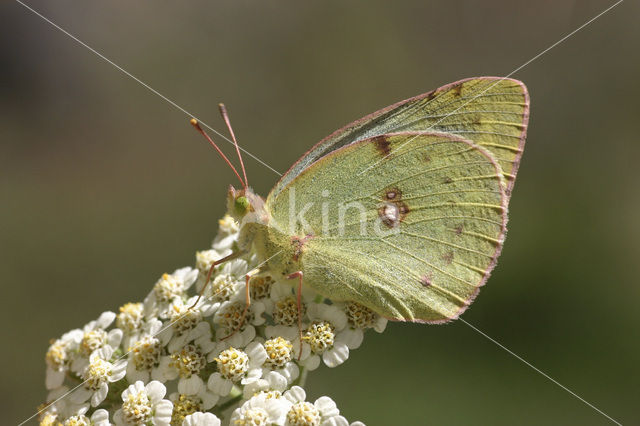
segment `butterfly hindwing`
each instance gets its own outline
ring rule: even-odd
[[[271,193],[266,202],[272,217],[270,226],[284,230],[299,242],[299,260],[306,284],[334,300],[354,300],[389,318],[410,321],[441,322],[457,317],[470,303],[494,266],[501,249],[505,231],[507,197],[501,168],[490,153],[472,142],[451,134],[410,132],[382,135],[352,143],[326,155],[304,170],[277,194]]]
[[[444,132],[456,135],[472,141],[488,150],[498,161],[504,172],[508,194],[512,188],[524,146],[529,114],[529,95],[523,83],[514,79],[494,77],[479,77],[467,79],[452,83],[430,92],[402,101],[371,114],[338,130],[321,141],[295,163],[276,185],[272,192],[277,194],[302,171],[324,156],[333,151],[356,141],[387,133],[421,131]]]

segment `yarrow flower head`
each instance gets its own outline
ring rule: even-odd
[[[217,396],[203,398],[198,395],[190,395],[179,393],[174,393],[169,397],[173,404],[172,420],[171,421],[172,424],[183,424],[186,422],[190,424],[209,424],[201,422],[214,422],[210,424],[220,424],[220,420],[212,414],[203,412],[212,408],[218,400]]]
[[[69,369],[74,373],[78,375],[82,374],[89,362],[89,358],[93,352],[104,347],[110,347],[113,351],[120,345],[123,335],[122,329],[115,328],[107,332],[106,330],[114,321],[117,315],[113,312],[108,311],[101,314],[97,320],[91,321],[84,326],[80,333],[74,332],[69,336],[74,340],[74,343],[68,347],[75,349],[71,352],[66,352],[71,354]]]
[[[164,348],[169,340],[170,335],[166,331],[166,327],[163,328],[162,322],[155,318],[147,321],[142,328],[143,332],[138,335],[134,335],[129,341],[129,345],[125,347],[129,360],[127,366],[126,377],[129,382],[142,381],[146,383],[151,379],[163,382],[177,378],[177,371],[169,367],[170,357],[165,352]]]
[[[316,303],[310,305],[308,314],[311,321],[302,338],[304,342],[310,346],[312,354],[307,362],[309,366],[316,366],[319,362],[319,357],[321,357],[325,364],[330,367],[335,367],[345,362],[349,355],[349,350],[348,339],[350,335],[346,329],[347,322],[347,316],[343,311],[336,306]]]
[[[261,390],[272,389],[283,391],[287,389],[299,376],[299,369],[298,365],[294,360],[294,356],[293,343],[281,336],[278,336],[265,341],[263,345],[267,356],[265,361],[262,366],[262,374],[263,380],[255,385],[261,387]]]
[[[309,371],[317,369],[321,363],[334,368],[348,359],[349,351],[360,347],[367,329],[382,332],[387,321],[364,306],[354,302],[331,302],[305,286],[301,295],[296,294],[293,283],[262,270],[255,253],[249,252],[211,268],[214,263],[237,250],[239,224],[227,215],[219,222],[220,228],[211,248],[197,252],[194,267],[185,267],[160,276],[143,302],[130,302],[122,305],[116,313],[107,311],[81,328],[75,329],[52,341],[45,355],[47,399],[39,411],[41,424],[46,425],[169,425],[187,426],[252,425],[348,425],[331,399],[325,396],[308,402],[302,387]]]
[[[276,394],[264,392],[261,392],[248,400],[232,413],[230,424],[251,426],[258,425],[283,425],[287,411],[290,405],[289,401]]]
[[[387,319],[375,313],[374,311],[359,303],[354,301],[343,303],[337,305],[343,307],[347,316],[349,326],[354,329],[365,330],[371,328],[379,333],[383,332],[388,321]]]
[[[185,293],[193,284],[198,276],[198,271],[190,267],[187,267],[176,270],[171,274],[164,273],[156,283],[144,302],[144,309],[147,316],[157,316],[162,319],[167,318],[169,314],[169,310],[172,302],[177,298],[183,297]]]
[[[91,406],[96,407],[102,403],[106,397],[109,389],[109,383],[117,382],[125,376],[127,361],[121,359],[112,364],[110,361],[114,350],[108,346],[97,350],[91,354],[89,362],[82,375],[84,381],[83,386],[78,389],[72,394],[71,399],[78,403],[83,402],[90,398]]]
[[[172,353],[170,366],[174,368],[178,371],[179,378],[178,389],[181,393],[191,395],[198,395],[207,400],[218,398],[214,395],[209,395],[206,390],[204,382],[201,374],[207,365],[207,355],[215,350],[216,345],[210,338],[210,331],[206,330],[202,335],[192,342],[187,344],[178,351]],[[206,324],[202,323],[203,329]]]
[[[283,399],[286,399],[290,404],[289,408],[286,414],[285,426],[313,426],[326,425],[349,426],[348,421],[342,416],[334,401],[330,398],[326,396],[320,397],[313,403],[307,402],[305,390],[298,386],[294,386],[283,394]]]
[[[217,364],[217,371],[210,376],[208,380],[208,386],[211,391],[221,396],[225,396],[229,394],[233,386],[238,383],[244,385],[248,384],[260,379],[262,372],[261,366],[265,362],[267,355],[263,345],[257,342],[252,342],[246,347],[244,351],[231,347],[223,350],[213,359]]]
[[[84,415],[88,411],[90,404],[85,402],[81,403],[77,403],[73,401],[68,396],[70,392],[70,388],[64,385],[49,392],[46,399],[46,403],[42,404],[38,412],[41,424],[49,425],[57,425],[74,416]]]
[[[126,389],[122,394],[122,407],[114,413],[114,421],[116,425],[137,425],[150,424],[158,426],[168,426],[171,421],[171,417],[173,409],[173,405],[170,400],[163,399],[166,393],[166,389],[164,385],[157,381],[151,381],[145,386],[142,381],[137,381]]]
[[[136,332],[142,324],[144,316],[143,315],[143,303],[127,303],[120,307],[116,320],[116,326],[122,330],[125,335],[130,335]]]
[[[61,386],[70,367],[71,362],[73,359],[83,335],[82,330],[76,329],[64,334],[61,338],[52,342],[45,356],[45,360],[47,365],[46,376],[46,380],[45,384],[47,389],[55,389]]]
[[[56,426],[60,425],[69,426],[110,426],[108,410],[103,409],[97,409],[88,417],[89,405],[87,404],[74,406],[69,410],[68,404],[63,404],[53,403],[45,408],[40,415],[40,426]],[[67,410],[61,407],[66,405]],[[60,397],[55,398],[59,399]]]

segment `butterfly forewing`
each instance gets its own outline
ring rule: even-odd
[[[451,133],[472,141],[491,152],[502,168],[506,179],[507,193],[511,191],[524,146],[529,114],[529,95],[523,83],[517,80],[494,77],[479,77],[459,81],[442,87],[434,91],[405,100],[378,111],[335,132],[317,144],[297,162],[292,167],[280,180],[272,192],[276,195],[290,182],[307,167],[329,153],[353,142],[378,135],[396,132],[425,131],[434,131]]]
[[[399,320],[437,322],[455,318],[467,307],[486,280],[500,252],[505,232],[507,199],[501,167],[487,151],[470,141],[448,134],[412,132],[382,135],[356,142],[331,152],[304,170],[277,194],[272,193],[266,201],[272,216],[271,226],[284,230],[300,243],[299,259],[305,283],[332,300],[356,300],[386,317]]]

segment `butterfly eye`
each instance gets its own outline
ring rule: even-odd
[[[235,203],[234,205],[236,213],[241,216],[245,214],[249,210],[250,206],[250,202],[249,201],[246,197],[242,196],[239,197],[235,199]]]

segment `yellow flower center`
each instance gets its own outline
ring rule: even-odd
[[[158,365],[161,352],[161,344],[158,339],[150,336],[146,336],[134,344],[134,346],[130,349],[132,356],[132,360],[135,366],[138,371],[144,370],[148,370]]]
[[[275,323],[287,326],[292,326],[298,324],[298,309],[297,300],[293,296],[289,296],[282,299],[276,303],[274,308],[273,317]],[[301,311],[300,315],[304,316],[307,307],[302,302],[300,307]]]
[[[240,426],[264,426],[268,425],[268,413],[263,409],[259,407],[254,408],[250,408],[245,411],[240,419],[235,420],[234,424]]]
[[[100,358],[95,358],[89,365],[82,375],[85,381],[84,386],[88,389],[95,391],[99,389],[102,383],[106,382],[108,379],[108,377],[111,373],[111,369],[112,365],[108,362]]]
[[[270,291],[272,286],[274,282],[271,276],[265,276],[263,277],[253,277],[250,281],[250,295],[253,300],[269,297]]]
[[[63,425],[66,426],[91,426],[91,422],[90,419],[83,415],[78,415],[70,417],[68,419],[64,421]]]
[[[164,302],[168,302],[172,300],[176,297],[182,294],[184,287],[183,281],[177,279],[173,276],[165,273],[161,278],[155,285],[153,290],[156,297],[158,301]]]
[[[96,329],[85,333],[82,340],[80,344],[80,350],[83,355],[88,356],[95,350],[101,348],[105,343],[107,338],[107,334],[104,330],[100,329]]]
[[[321,354],[326,350],[334,346],[335,334],[335,327],[328,322],[324,321],[314,321],[308,328],[302,339],[308,342],[313,352],[317,354]]]
[[[364,329],[373,327],[377,318],[377,314],[370,309],[363,305],[359,303],[351,301],[345,304],[345,309],[349,323],[352,327]]]
[[[137,393],[132,393],[128,395],[122,406],[122,412],[126,423],[133,425],[142,425],[147,423],[150,419],[152,412],[152,408],[150,400],[144,391]]]
[[[206,276],[211,268],[211,264],[220,258],[219,254],[214,250],[208,250],[204,251],[200,251],[196,252],[196,266],[202,278],[206,278]]]
[[[229,348],[229,349],[222,351],[215,360],[217,362],[218,370],[223,377],[233,382],[237,382],[243,378],[249,369],[249,359],[247,354],[234,348]]]
[[[186,306],[180,305],[174,305],[170,313],[172,326],[178,335],[181,335],[193,329],[202,319],[202,313],[198,310],[193,310]]]
[[[57,420],[57,415],[52,413],[45,413],[40,420],[40,426],[60,426],[63,424]]]
[[[173,402],[173,409],[171,421],[171,426],[182,426],[185,417],[196,412],[203,411],[202,401],[198,396],[180,394]]]
[[[210,299],[215,302],[222,302],[228,300],[231,295],[233,294],[234,286],[236,282],[232,276],[226,274],[222,274],[215,277],[212,282],[210,286]]]
[[[64,367],[68,359],[66,351],[66,345],[59,341],[57,341],[51,345],[46,354],[45,360],[48,366],[57,371],[61,371]]]
[[[245,304],[241,302],[234,302],[234,303],[227,305],[225,309],[218,318],[218,321],[222,327],[230,331],[241,331],[245,329],[246,325],[251,323],[254,320],[252,310],[247,310],[246,314],[243,316],[245,308]]]
[[[293,405],[287,414],[287,424],[294,426],[316,426],[320,425],[321,418],[319,410],[311,403],[302,401],[304,402],[299,402]]]
[[[265,362],[270,368],[281,368],[285,366],[287,362],[291,361],[292,357],[292,350],[293,346],[291,342],[279,336],[269,340],[267,340],[264,344],[267,354],[267,359]]]
[[[190,344],[184,347],[180,352],[171,355],[172,360],[171,365],[177,368],[181,377],[184,378],[188,378],[195,374],[199,373],[206,365],[206,357],[204,356],[196,345]]]
[[[130,334],[139,328],[142,322],[143,316],[143,303],[127,303],[119,308],[119,313],[117,317],[116,323],[117,327],[121,329],[126,333]]]

